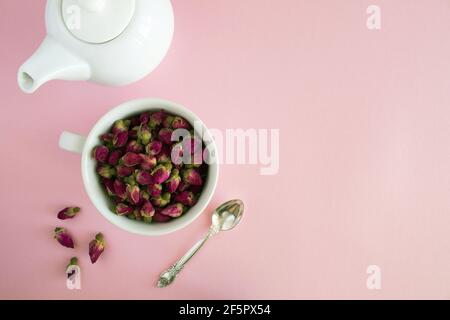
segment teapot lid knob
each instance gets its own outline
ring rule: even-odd
[[[72,35],[82,41],[95,44],[104,43],[112,40],[121,34],[129,24],[134,14],[136,0],[61,0],[61,10],[64,23],[66,27]]]

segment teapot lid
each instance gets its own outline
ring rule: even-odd
[[[135,9],[135,0],[62,0],[61,5],[62,16],[66,27],[72,35],[82,41],[95,44],[104,43],[112,40],[121,34],[129,24],[133,16]]]

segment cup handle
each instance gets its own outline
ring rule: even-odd
[[[81,154],[86,140],[86,137],[73,133],[65,131],[60,135],[59,143],[59,147],[64,150]]]

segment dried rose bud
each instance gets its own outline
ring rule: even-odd
[[[149,200],[150,198],[150,194],[145,190],[141,190],[140,193],[140,199],[142,204],[145,200]]]
[[[108,143],[108,142],[112,142],[113,140],[114,135],[111,133],[105,133],[100,136],[100,141]]]
[[[69,248],[74,248],[74,243],[72,238],[65,228],[60,227],[56,227],[54,231],[54,238],[62,245]]]
[[[95,263],[103,252],[105,247],[105,245],[104,238],[102,233],[97,233],[94,240],[92,240],[89,244],[89,253],[90,259],[92,263]]]
[[[119,161],[121,156],[122,156],[122,151],[120,150],[115,150],[111,152],[108,159],[108,163],[113,166],[115,166],[117,165]]]
[[[129,129],[128,134],[129,138],[133,139],[137,139],[138,137],[138,133],[137,135],[139,128],[139,126],[137,126],[133,127],[130,131]]]
[[[131,167],[140,164],[142,160],[140,155],[136,153],[131,152],[127,152],[122,158],[123,164],[126,166]]]
[[[152,199],[153,206],[154,205],[158,207],[163,207],[167,205],[170,202],[171,194],[166,192],[166,193],[163,194],[157,197],[153,198]]]
[[[162,146],[162,142],[157,140],[153,140],[155,141],[151,141],[148,145],[147,143],[146,150],[145,148],[147,154],[152,155],[157,155],[161,152]]]
[[[156,211],[153,217],[152,216],[152,221],[155,222],[159,222],[163,223],[168,221],[171,220],[171,217],[166,215],[161,214],[160,211]]]
[[[202,179],[200,175],[196,169],[190,168],[191,169],[184,170],[182,173],[182,178],[185,182],[195,186],[201,186],[203,183]]]
[[[153,217],[155,210],[153,206],[150,201],[146,200],[145,200],[142,205],[140,211],[139,211],[141,216],[143,217],[144,221],[149,222],[151,222],[151,217]]]
[[[169,168],[163,164],[160,164],[155,167],[151,173],[151,174],[153,178],[153,182],[156,184],[160,184],[167,180],[170,176],[170,172],[171,172]]]
[[[117,178],[114,182],[114,191],[117,197],[121,198],[121,199],[125,200],[127,197],[126,185],[121,181],[118,179]]]
[[[114,124],[112,130],[113,133],[115,134],[119,132],[124,132],[129,130],[129,125],[130,127],[131,121],[129,120],[117,120]]]
[[[77,257],[72,257],[69,262],[67,266],[66,267],[66,272],[67,278],[69,278],[73,276],[76,272],[76,269],[72,267],[74,266],[78,266],[79,268],[78,259]]]
[[[192,206],[195,204],[196,200],[194,193],[189,191],[184,191],[176,195],[175,196],[175,201],[180,203],[186,206]]]
[[[171,127],[174,129],[189,129],[190,127],[190,126],[189,122],[185,119],[179,116],[175,116],[171,124]]]
[[[179,170],[177,169],[173,169],[169,178],[165,183],[166,184],[166,188],[169,193],[174,193],[177,189],[181,181],[181,177],[179,175]]]
[[[116,172],[115,168],[111,167],[111,166],[106,164],[102,164],[97,168],[97,172],[101,177],[105,178],[109,178],[113,177],[116,173]]]
[[[66,207],[66,208],[60,211],[57,216],[60,220],[70,219],[74,218],[76,215],[80,210],[80,208],[78,207]]]
[[[139,210],[140,209],[135,209],[133,212],[133,214],[135,218],[135,220],[142,221],[143,218]]]
[[[140,170],[138,170],[136,174],[136,180],[139,184],[144,185],[148,185],[152,183],[152,177],[150,173],[146,171]]]
[[[161,214],[169,216],[174,218],[177,217],[181,216],[181,215],[183,212],[184,207],[183,206],[181,203],[177,203],[168,206],[162,210],[161,209]]]
[[[114,185],[114,181],[110,179],[106,178],[103,178],[102,180],[102,184],[103,184],[108,194],[108,195],[112,196],[115,195]]]
[[[139,153],[140,153],[144,150],[142,145],[137,141],[136,140],[133,140],[129,141],[126,147],[126,152]]]
[[[132,207],[127,205],[128,204],[121,203],[117,204],[117,205],[115,209],[116,214],[120,216],[127,215],[133,212],[133,208]]]
[[[93,155],[94,153],[94,158],[99,162],[103,163],[107,161],[109,154],[109,149],[105,146],[101,145],[103,146],[98,146],[94,148]]]
[[[174,121],[174,116],[170,115],[166,115],[162,123],[162,126],[166,128],[170,128],[172,125],[173,119]]]
[[[161,195],[162,191],[162,185],[160,184],[150,184],[148,187],[148,191],[151,197],[157,197]]]
[[[151,128],[154,128],[158,126],[162,123],[163,119],[165,116],[165,112],[162,110],[155,112],[150,114],[149,124]]]
[[[138,137],[140,141],[143,145],[147,145],[150,142],[152,135],[150,131],[147,126],[142,125],[139,130],[138,133]]]
[[[166,128],[162,128],[159,132],[158,134],[159,140],[166,144],[171,144],[172,140],[172,133],[173,133],[172,129]]]
[[[139,119],[140,124],[147,124],[149,122],[150,116],[148,112],[142,112],[144,113],[140,114]]]
[[[170,146],[165,144],[164,144],[162,148],[160,153],[156,156],[158,164],[159,163],[167,163],[171,162],[171,153]]]
[[[132,174],[133,173],[133,169],[131,167],[127,167],[123,165],[120,165],[116,166],[116,171],[118,176],[121,177],[126,177]]]
[[[180,192],[188,190],[188,189],[190,186],[190,185],[182,180],[179,185],[178,187],[178,191]]]
[[[140,154],[141,160],[141,162],[140,167],[144,170],[150,170],[154,168],[157,164],[157,160],[156,157],[143,154]]]
[[[138,186],[136,185],[127,185],[127,197],[130,202],[130,203],[137,204],[139,203],[140,199],[140,190]]]
[[[122,131],[114,134],[113,142],[113,146],[116,148],[120,148],[126,145],[126,144],[128,140],[128,131]]]

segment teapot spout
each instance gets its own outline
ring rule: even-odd
[[[40,86],[48,81],[56,79],[65,80],[88,80],[91,76],[91,67],[84,61],[70,52],[51,37],[47,36],[34,54],[19,68],[18,75],[18,82],[20,89],[26,93],[32,93],[37,90]]]

